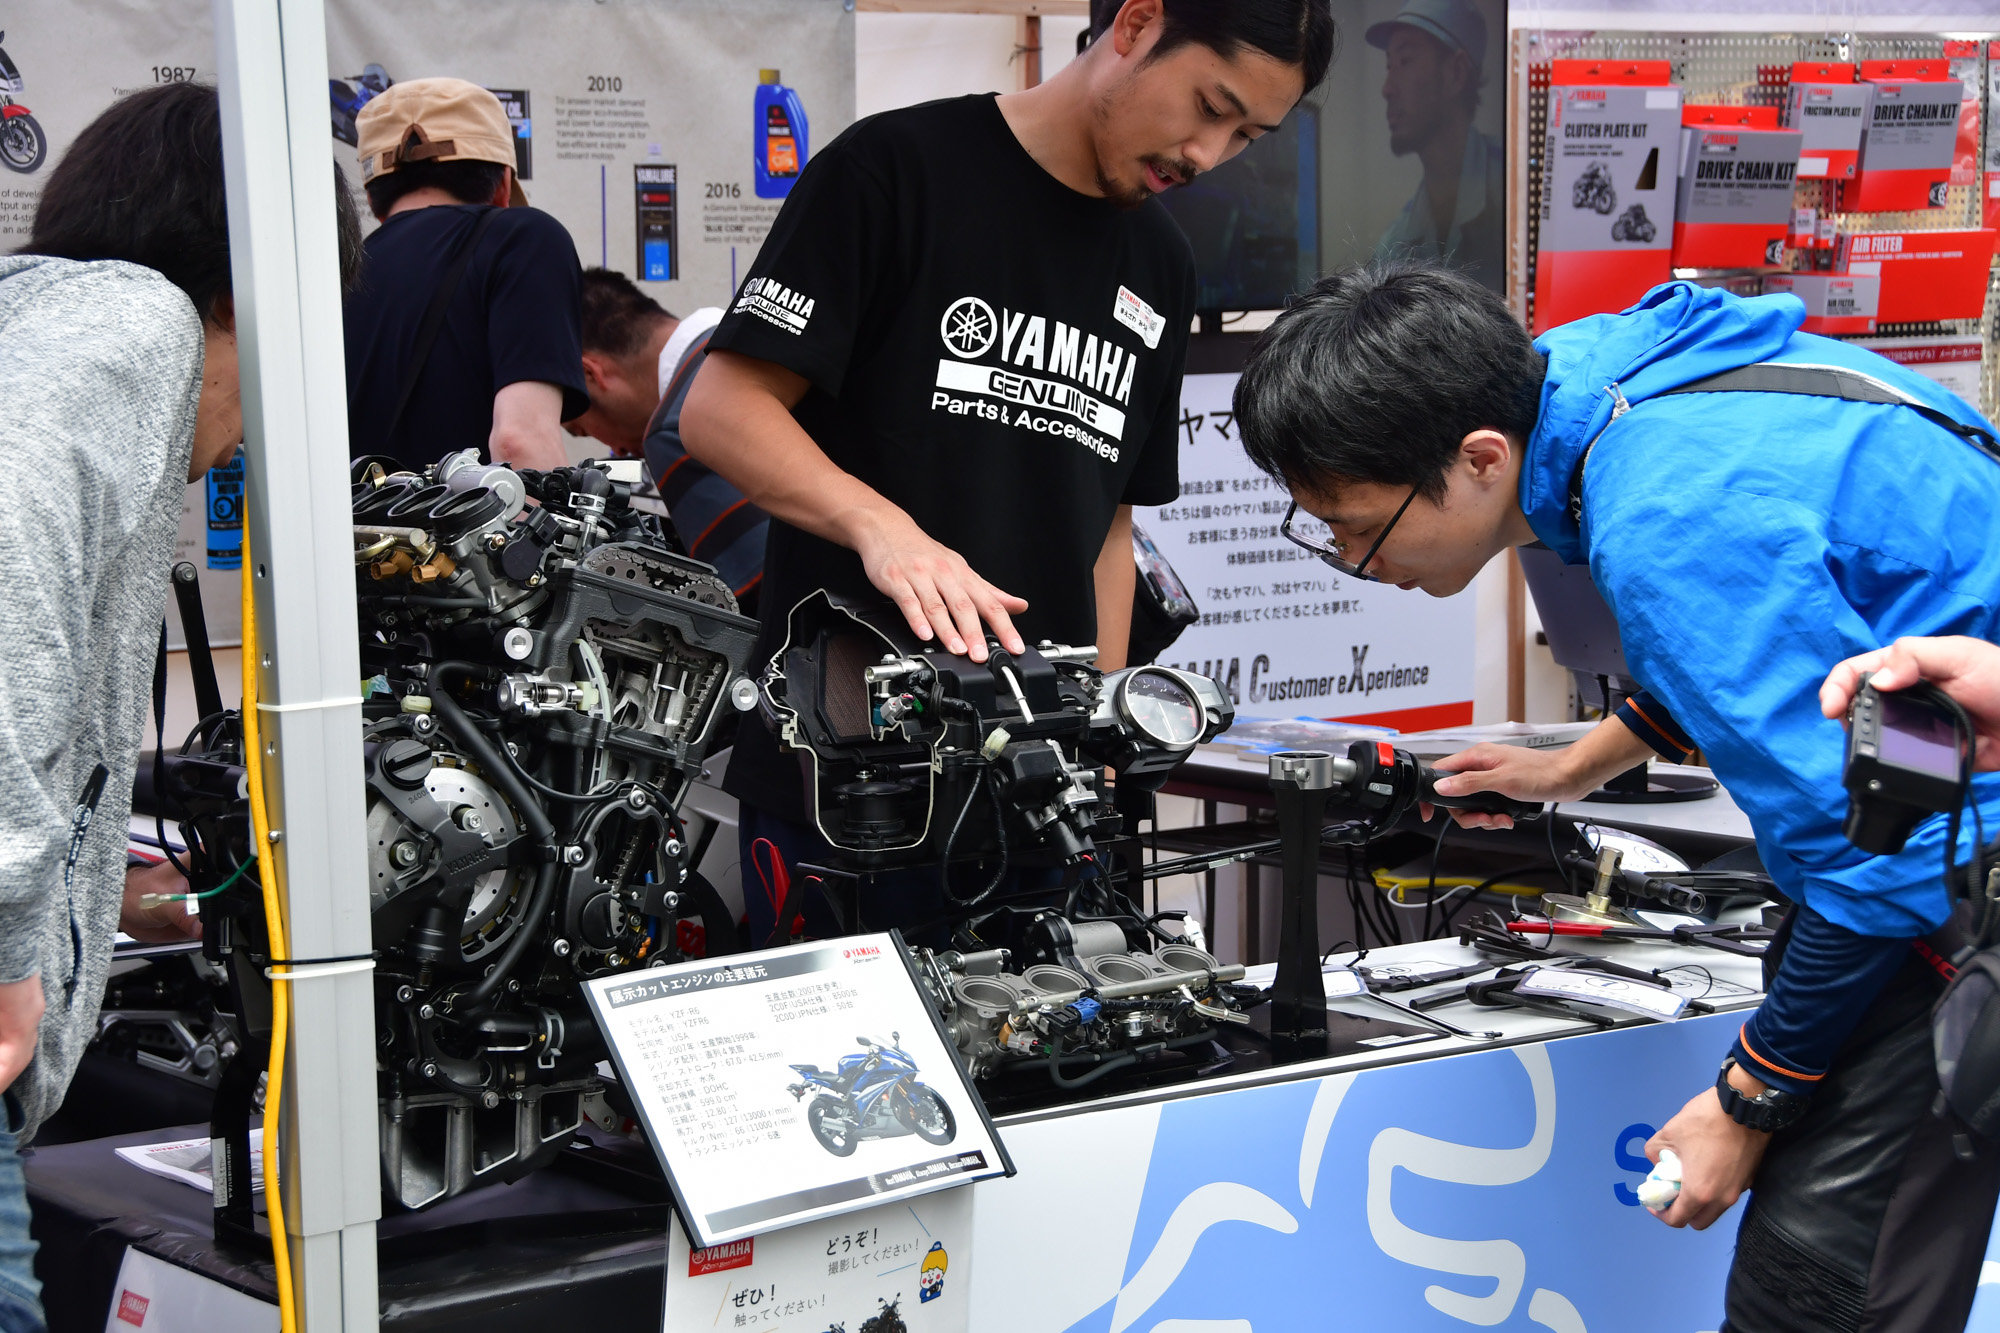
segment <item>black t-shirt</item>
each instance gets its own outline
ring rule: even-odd
[[[427,309],[486,205],[442,205],[390,216],[366,241],[361,280],[344,305],[351,456],[388,453],[417,468],[469,447],[485,452],[492,428],[494,394],[506,385],[526,381],[548,382],[563,389],[565,420],[581,414],[590,406],[581,369],[581,269],[570,234],[554,217],[531,208],[503,208],[480,236],[393,440],[384,439]]]
[[[898,109],[857,123],[815,156],[789,196],[737,299],[709,345],[783,365],[811,382],[794,415],[834,463],[882,493],[991,582],[1031,603],[1015,623],[1028,641],[1095,642],[1094,567],[1118,505],[1163,503],[1178,495],[1177,406],[1194,294],[1193,263],[1187,241],[1156,201],[1131,210],[1069,189],[1036,164],[1008,127],[991,94]],[[813,589],[876,597],[855,553],[773,520],[766,559],[761,655],[777,651],[788,611]],[[771,814],[804,819],[799,768],[760,727],[741,731],[725,789]]]

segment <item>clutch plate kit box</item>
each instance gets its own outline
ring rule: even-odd
[[[1585,316],[1624,309],[1671,275],[1673,202],[1679,167],[1680,90],[1668,85],[1668,61],[1555,61],[1549,97],[1546,158],[1535,281],[1535,333]]]
[[[1684,108],[1672,259],[1674,267],[1738,268],[1780,264],[1792,216],[1793,192],[1803,136],[1797,131],[1778,128],[1776,108],[1692,107]]]

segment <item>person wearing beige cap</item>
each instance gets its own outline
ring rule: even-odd
[[[562,424],[590,407],[581,362],[581,268],[572,239],[558,220],[529,206],[515,171],[514,135],[497,97],[478,85],[454,78],[427,78],[396,83],[367,103],[356,122],[362,178],[379,227],[367,240],[362,282],[346,301],[345,320],[351,456],[391,456],[409,467],[422,467],[465,448],[481,449],[494,461],[540,470],[567,464]]]
[[[1447,263],[1495,290],[1505,289],[1505,159],[1500,145],[1474,127],[1488,36],[1486,20],[1471,0],[1408,0],[1394,17],[1369,27],[1366,42],[1387,54],[1383,94],[1392,154],[1418,156],[1425,173],[1414,195],[1376,245],[1377,260],[1435,260]]]

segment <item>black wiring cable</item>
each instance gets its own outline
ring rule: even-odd
[[[1656,969],[1654,975],[1663,980],[1669,974],[1682,971],[1699,972],[1706,983],[1704,991],[1698,996],[1689,997],[1694,1000],[1704,999],[1715,990],[1715,979],[1712,973],[1703,965],[1696,963],[1684,963],[1667,968]]]
[[[205,856],[206,850],[198,830],[193,831],[193,846],[189,847],[191,822],[180,821],[184,850],[190,854],[188,864],[182,864],[166,836],[164,812],[167,796],[164,787],[165,770],[164,711],[162,703],[155,716],[155,747],[152,773],[156,808],[154,818],[155,834],[164,857],[184,879],[192,883],[192,866],[198,855]],[[205,753],[211,746],[208,730],[226,723],[229,713],[226,709],[199,719],[180,745],[177,755],[186,756],[198,739]],[[231,856],[231,870],[237,868]]]
[[[606,800],[617,799],[618,793],[629,787],[645,788],[649,785],[636,778],[623,778],[593,792],[575,793],[564,792],[538,780],[526,770],[503,739],[495,744],[495,751],[520,780],[536,792],[551,799],[576,804],[596,804]]]
[[[1439,810],[1438,814],[1440,826],[1436,837],[1430,862],[1421,939],[1428,940],[1432,938],[1433,910],[1437,895],[1437,882],[1443,842],[1452,823],[1451,816]]]
[[[1568,869],[1559,855],[1556,844],[1554,830],[1559,803],[1551,802],[1545,816],[1545,826],[1551,863],[1560,881],[1565,892],[1574,893],[1575,888]],[[1515,914],[1516,918],[1520,915],[1517,903]]]
[[[1362,900],[1362,889],[1360,883],[1360,873],[1356,858],[1356,849],[1350,844],[1345,849],[1346,873],[1346,885],[1351,914],[1358,939],[1357,944],[1360,949],[1356,962],[1367,955],[1367,922]]]
[[[1406,942],[1401,924],[1388,902],[1386,892],[1365,893],[1365,898],[1375,916],[1384,940],[1391,945],[1400,945]],[[1369,883],[1373,887],[1372,875]],[[1364,860],[1363,869],[1367,868]]]
[[[958,909],[971,909],[982,903],[1001,886],[1009,866],[1009,848],[1005,824],[1005,813],[994,785],[990,782],[988,767],[981,766],[950,830],[940,854],[939,873],[941,893],[948,904]],[[970,897],[962,898],[953,892],[950,881],[951,857],[970,811],[983,789],[988,796],[997,844],[998,864],[985,886]]]

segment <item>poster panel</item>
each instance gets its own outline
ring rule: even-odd
[[[1871,338],[1858,341],[1860,345],[1927,377],[1955,393],[1976,411],[1981,400],[1980,383],[1985,348],[1978,337],[1966,335],[1931,335],[1925,336]]]
[[[567,225],[583,263],[624,271],[676,314],[727,302],[782,202],[757,196],[757,112],[775,85],[804,113],[807,149],[827,142],[853,119],[854,17],[849,6],[778,0],[425,0],[327,0],[329,59],[328,144],[359,191],[353,122],[370,96],[398,80],[440,74],[466,78],[496,91],[516,133],[516,164],[531,202]],[[0,6],[0,96],[11,112],[0,135],[0,252],[26,244],[46,177],[79,131],[117,98],[163,83],[214,81],[218,75],[210,0],[39,0]],[[209,495],[198,483],[187,494],[176,557],[198,565],[210,638],[220,645],[240,640],[239,576],[206,560]],[[170,598],[169,643],[182,647],[184,636]]]
[[[1231,402],[1237,375],[1188,375],[1183,384],[1181,422],[1181,496],[1171,504],[1137,509],[1135,516],[1180,576],[1202,615],[1163,656],[1164,664],[1211,676],[1229,692],[1240,718],[1318,717],[1370,723],[1410,731],[1472,722],[1474,595],[1470,590],[1445,599],[1339,575],[1278,533],[1290,499],[1284,487],[1252,464],[1241,447]]]

